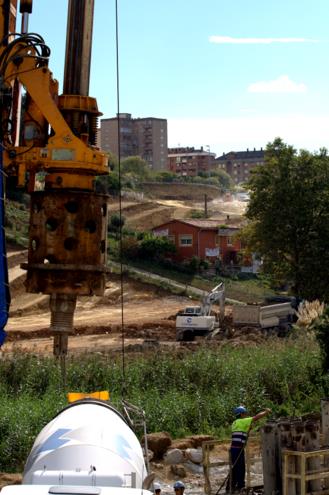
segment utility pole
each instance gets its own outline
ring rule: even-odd
[[[205,194],[204,197],[204,215],[206,219],[208,216],[207,202],[208,202],[207,194]]]

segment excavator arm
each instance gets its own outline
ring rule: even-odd
[[[215,302],[219,301],[220,309],[220,314],[223,318],[224,314],[225,298],[225,286],[223,282],[222,282],[215,287],[204,297],[202,307],[202,314],[205,316],[209,316],[211,313],[212,306]]]

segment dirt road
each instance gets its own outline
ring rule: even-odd
[[[175,316],[178,310],[191,303],[190,299],[179,296],[174,296],[157,287],[149,286],[133,281],[125,281],[123,288],[123,315],[122,317],[121,291],[118,277],[114,276],[112,281],[108,282],[104,297],[79,298],[74,320],[75,334],[70,337],[69,349],[73,352],[83,352],[89,350],[100,351],[121,349],[122,342],[121,335],[122,318],[126,336],[125,343],[128,347],[132,345],[139,345],[146,339],[152,339],[171,342],[175,341]],[[52,354],[52,338],[49,333],[50,316],[47,297],[43,297],[42,302],[39,301],[40,295],[30,296],[17,292],[13,302],[15,309],[14,315],[10,318],[7,326],[8,338],[3,350],[4,353],[27,351],[44,354]],[[19,309],[20,304],[26,305],[26,297],[30,297],[30,306],[24,310]]]
[[[104,297],[79,298],[74,321],[75,334],[70,339],[70,349],[75,352],[85,351],[92,348],[96,350],[116,349],[121,346],[120,335],[122,318],[126,329],[127,345],[138,345],[147,338],[163,342],[175,342],[175,325],[174,318],[178,310],[191,304],[191,300],[185,297],[169,295],[170,293],[156,287],[126,280],[123,289],[123,315],[122,317],[121,290],[118,277],[111,275]],[[24,285],[25,273],[20,267],[20,263],[26,261],[27,252],[13,248],[9,254],[9,272],[12,300],[9,322],[7,326],[8,338],[3,350],[4,354],[22,350],[45,353],[52,353],[52,339],[49,335],[49,327],[50,317],[48,305],[48,297],[41,294],[26,294]],[[183,218],[190,215],[191,209],[204,207],[195,198],[188,201],[178,197],[173,199],[149,200],[139,202],[127,201],[123,203],[124,214],[128,223],[136,227],[141,226],[145,229],[172,218]],[[228,203],[217,197],[208,205],[217,220],[229,214],[240,217],[242,204],[232,201]],[[115,211],[116,205],[112,203],[110,210]],[[168,186],[164,186],[165,193]]]

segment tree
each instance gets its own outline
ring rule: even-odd
[[[108,228],[109,228],[109,231],[115,233],[116,238],[118,238],[120,232],[125,223],[125,218],[121,216],[118,214],[114,214],[112,215],[111,215]]]
[[[159,259],[168,254],[176,252],[176,248],[173,242],[166,237],[156,236],[150,233],[146,233],[140,242],[139,249],[139,257],[146,259]]]
[[[227,173],[223,170],[220,169],[218,170],[211,171],[211,177],[215,177],[217,180],[222,191],[225,191],[233,189],[233,181],[229,174]]]
[[[164,171],[162,172],[157,172],[152,174],[152,179],[159,182],[169,183],[174,182],[174,181],[177,177],[176,174],[168,171]]]
[[[121,174],[126,176],[128,174],[141,180],[145,180],[150,174],[150,170],[147,162],[138,156],[132,156],[125,159],[121,161]]]
[[[317,298],[329,300],[329,285],[327,281],[329,274],[329,199],[329,159],[325,149],[313,154],[303,150],[298,153],[293,147],[285,144],[279,137],[267,146],[265,161],[265,165],[257,168],[252,172],[248,187],[251,192],[249,204],[246,215],[251,222],[245,239],[251,249],[258,252],[264,258],[264,268],[276,281],[289,282],[295,294],[310,300]]]
[[[117,173],[115,172],[110,172],[109,175],[99,176],[96,177],[95,184],[95,190],[97,193],[104,194],[109,194],[115,196],[119,195],[120,187],[119,178]]]

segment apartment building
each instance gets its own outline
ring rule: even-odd
[[[180,147],[178,148],[168,148],[168,170],[181,176],[195,176],[200,174],[200,172],[207,173],[214,167],[216,154],[202,148],[196,149],[193,147]]]
[[[265,152],[263,149],[257,150],[254,147],[254,150],[238,151],[239,152],[232,151],[223,155],[215,159],[217,166],[227,172],[231,177],[235,184],[239,184],[248,181],[250,172],[254,167],[260,165],[264,165],[265,161]]]
[[[167,157],[168,153],[167,140],[167,120],[153,117],[141,118],[133,119],[130,113],[120,113],[119,118],[115,117],[105,119],[101,119],[101,148],[105,151],[111,152],[118,156],[119,154],[119,135],[120,137],[120,150],[121,158],[138,155],[147,162],[151,170],[165,170],[167,165]],[[118,132],[118,122],[120,126],[120,132]]]

